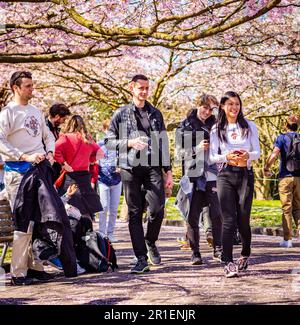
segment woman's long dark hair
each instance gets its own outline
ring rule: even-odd
[[[244,137],[248,136],[249,132],[249,126],[245,118],[244,117],[242,110],[242,102],[240,97],[237,93],[232,91],[227,91],[221,99],[219,109],[218,117],[216,125],[217,125],[217,129],[219,140],[223,142],[227,142],[226,133],[226,128],[228,124],[228,121],[224,110],[221,108],[229,98],[235,97],[239,99],[240,105],[240,110],[237,117],[237,123],[240,127],[242,130],[242,137]]]

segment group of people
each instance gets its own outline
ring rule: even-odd
[[[135,257],[131,273],[138,274],[149,271],[149,264],[158,265],[162,262],[157,243],[164,214],[166,193],[173,188],[173,181],[168,138],[162,113],[147,101],[149,93],[149,79],[144,75],[135,75],[130,82],[132,102],[116,110],[110,121],[103,121],[104,138],[97,144],[88,131],[82,117],[78,115],[71,116],[69,109],[64,104],[55,104],[50,108],[48,121],[44,119],[43,114],[29,102],[32,97],[33,85],[31,73],[19,70],[9,79],[14,99],[0,112],[0,152],[5,163],[4,183],[11,207],[15,214],[16,229],[14,236],[11,271],[13,285],[31,284],[33,279],[48,280],[52,276],[43,270],[42,260],[59,260],[66,276],[75,276],[82,271],[77,261],[68,209],[79,215],[79,226],[83,233],[94,228],[92,221],[95,213],[100,211],[99,232],[114,242],[114,229],[122,187],[128,210],[129,231]],[[260,149],[258,133],[255,123],[244,118],[241,98],[237,93],[229,91],[218,101],[213,95],[204,94],[197,99],[196,106],[180,124],[176,133],[176,145],[178,156],[182,163],[182,179],[186,184],[180,188],[177,197],[178,205],[186,220],[187,228],[186,236],[192,251],[192,265],[199,265],[203,263],[199,247],[199,219],[201,213],[207,206],[212,225],[213,257],[223,262],[225,277],[237,277],[238,273],[247,269],[251,250],[251,238],[250,217],[254,188],[254,178],[252,162],[260,158]],[[282,184],[282,189],[288,186],[298,193],[295,198],[287,198],[285,218],[286,224],[284,243],[288,246],[291,239],[291,219],[288,215],[291,209],[300,228],[299,174],[286,174],[290,179]],[[265,168],[266,173],[277,156],[289,145],[290,136],[276,140],[274,151]],[[237,228],[242,242],[241,256],[234,263],[233,256],[233,242]],[[299,121],[295,118],[287,122],[293,132],[297,131]],[[147,209],[147,225],[144,233],[143,214]],[[60,132],[60,126],[68,118],[64,133]],[[98,180],[100,197],[94,188]]]

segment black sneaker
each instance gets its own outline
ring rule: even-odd
[[[33,284],[34,280],[31,278],[27,276],[25,277],[12,277],[11,280],[11,284],[15,286],[22,286],[29,285]]]
[[[229,262],[229,263],[225,265],[224,270],[225,275],[227,278],[238,277],[238,270],[237,265],[232,262]]]
[[[222,251],[217,251],[219,250],[215,251],[214,251],[213,255],[213,259],[218,261],[222,263],[226,263],[225,262]]]
[[[197,253],[193,253],[191,259],[192,265],[199,265],[203,264],[202,258],[201,257],[200,252],[195,252]]]
[[[241,256],[236,262],[237,268],[238,266],[238,271],[246,271],[248,267],[248,265],[249,257],[245,257]]]
[[[159,252],[155,244],[148,245],[147,243],[148,254],[148,258],[149,260],[152,265],[159,265],[161,262],[161,257]]]
[[[139,256],[137,262],[135,265],[131,270],[131,273],[136,274],[141,274],[150,271],[147,260],[145,256]]]
[[[47,281],[52,280],[55,276],[55,274],[46,273],[45,271],[39,271],[31,269],[28,269],[27,275],[28,277],[36,279],[40,281]]]

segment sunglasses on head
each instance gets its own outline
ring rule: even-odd
[[[18,79],[23,78],[27,78],[32,79],[32,74],[29,72],[24,71],[22,72],[18,72],[13,75],[11,82],[12,85],[14,85]]]

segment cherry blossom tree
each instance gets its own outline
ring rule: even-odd
[[[148,0],[136,1],[120,0],[116,1],[106,0],[102,1],[94,0],[85,1],[65,0],[17,0],[0,2],[2,20],[5,20],[0,33],[0,63],[49,62],[57,62],[63,60],[77,59],[89,56],[102,56],[108,54],[122,52],[125,47],[150,47],[155,46],[176,49],[208,51],[214,49],[208,42],[215,37],[222,40],[222,48],[231,46],[232,39],[229,33],[239,27],[254,21],[258,22],[268,14],[270,20],[296,7],[298,2],[294,0],[228,0],[216,1],[208,0],[178,1],[170,0],[166,1]],[[248,36],[246,42],[253,42]]]

